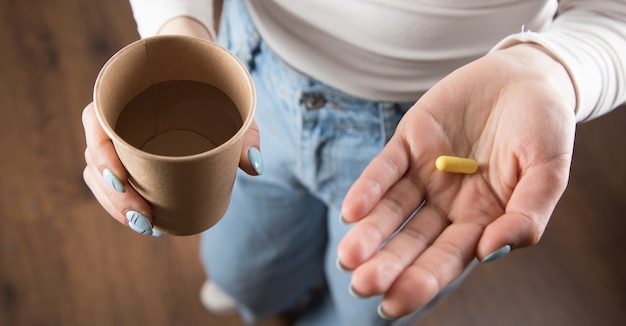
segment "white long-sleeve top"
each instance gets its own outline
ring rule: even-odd
[[[564,65],[573,81],[577,98],[577,121],[589,120],[608,112],[626,101],[626,0],[340,0],[240,0],[245,2],[262,37],[279,56],[295,69],[346,92],[368,99],[405,102],[413,100],[455,69],[489,52],[524,42],[539,43]],[[201,22],[213,33],[213,5],[211,0],[130,0],[141,38],[154,35],[165,22],[177,16],[189,16]]]

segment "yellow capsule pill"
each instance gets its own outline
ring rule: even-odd
[[[437,169],[441,171],[453,173],[460,173],[471,174],[476,172],[478,168],[478,165],[476,161],[472,159],[452,156],[441,156],[437,158],[435,164]]]

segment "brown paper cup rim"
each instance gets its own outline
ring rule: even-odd
[[[182,156],[167,156],[155,154],[143,151],[130,144],[118,135],[103,116],[98,104],[99,100],[98,90],[102,82],[103,77],[107,72],[110,65],[114,63],[116,58],[122,56],[127,49],[144,42],[147,38],[138,40],[126,45],[109,58],[100,71],[96,79],[94,87],[93,96],[96,115],[99,122],[107,135],[119,145],[124,147],[125,149],[133,152],[137,155],[150,159],[155,159],[169,161],[185,161],[200,160],[207,156],[215,155],[225,150],[244,136],[251,126],[256,108],[256,94],[253,81],[244,64],[231,52],[219,44],[198,37],[178,35],[158,35],[149,38],[159,38],[163,39],[172,38],[188,38],[197,41],[206,42],[206,46],[217,48],[230,58],[240,71],[242,75],[250,85],[248,95],[251,99],[248,117],[244,117],[242,125],[236,133],[229,139],[225,142],[207,151],[195,154]]]

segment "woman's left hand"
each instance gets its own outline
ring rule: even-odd
[[[341,215],[346,222],[357,222],[338,246],[339,264],[353,272],[352,289],[363,297],[384,294],[381,310],[386,317],[395,318],[408,314],[428,303],[439,291],[458,276],[475,257],[482,260],[502,247],[509,246],[514,249],[536,244],[542,235],[552,213],[567,184],[572,156],[575,128],[575,95],[571,80],[562,65],[535,45],[522,44],[494,52],[453,72],[432,88],[405,115],[391,140],[360,176],[346,196]],[[442,172],[435,168],[435,160],[440,154],[474,158],[480,166],[476,173],[467,175]],[[424,200],[424,205],[399,233],[380,250],[381,245]]]

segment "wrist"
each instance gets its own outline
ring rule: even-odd
[[[162,35],[170,34],[183,35],[198,37],[212,41],[214,40],[214,32],[208,28],[203,24],[197,20],[191,17],[187,16],[180,16],[169,20],[162,25],[157,34]]]
[[[567,102],[570,107],[575,110],[577,103],[575,85],[568,71],[562,63],[547,50],[538,44],[532,43],[519,43],[515,45],[496,51],[509,54],[515,56],[516,60],[529,68],[539,72],[543,79],[547,80],[559,93]]]

